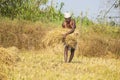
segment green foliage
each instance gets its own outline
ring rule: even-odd
[[[21,19],[20,18],[28,20],[37,20],[38,15],[39,17],[39,12],[40,10],[39,9],[40,5],[45,4],[46,4],[48,0],[1,0],[0,3],[0,13],[1,15],[6,17],[10,17],[12,19],[17,18]]]
[[[64,3],[61,3],[59,8],[57,11],[53,4],[52,3],[49,7],[48,5],[44,10],[41,10],[40,7],[41,5],[45,5],[48,1],[49,0],[1,0],[0,3],[0,14],[3,16],[8,17],[12,19],[16,18],[21,19],[34,21],[38,20],[45,21],[59,21],[63,19],[62,17],[63,17],[61,12],[62,8],[64,5]]]
[[[21,0],[1,0],[0,3],[0,12],[2,16],[12,17],[10,18],[12,18],[16,16],[16,12],[17,14],[18,12],[19,7],[21,4]],[[18,8],[16,8],[17,6]]]
[[[49,6],[48,6],[44,9],[40,11],[40,20],[44,22],[59,22],[63,20],[64,19],[63,15],[61,11],[64,5],[64,3],[61,3],[60,6],[56,6],[56,7],[52,4]],[[57,10],[57,8],[58,8],[58,9]]]
[[[75,18],[77,24],[80,24],[82,26],[90,26],[94,24],[93,21],[91,21],[87,16],[81,17],[79,16]]]
[[[62,12],[61,12],[64,5],[64,3],[62,2],[58,5],[55,7],[52,1],[50,6],[45,5],[48,1],[49,0],[1,0],[0,3],[0,15],[3,16],[8,17],[12,19],[16,19],[15,18],[27,20],[35,21],[39,20],[43,22],[57,22],[55,23],[63,21],[64,18]],[[81,23],[83,25],[87,26],[93,23],[87,18],[87,16],[84,17],[76,18],[75,18],[77,22],[77,23]],[[41,9],[42,4],[43,5],[47,6],[46,7],[45,9]]]
[[[82,24],[86,26],[93,24],[93,22],[89,20],[87,16],[86,16],[84,17],[83,18],[83,23]]]

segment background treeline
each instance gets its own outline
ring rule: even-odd
[[[11,18],[12,20],[16,18],[19,19],[29,20],[34,21],[39,20],[44,21],[49,20],[51,21],[56,20],[60,20],[62,19],[62,15],[61,10],[64,4],[62,2],[60,5],[59,9],[57,10],[54,8],[52,4],[50,6],[46,6],[46,8],[42,8],[41,6],[46,5],[48,1],[49,0],[0,0],[0,12],[1,16],[3,16]]]
[[[64,17],[63,18],[63,13],[61,12],[64,5],[64,3],[62,2],[58,4],[58,2],[56,6],[54,5],[53,1],[49,2],[51,3],[50,5],[46,4],[50,1],[46,0],[0,0],[0,15],[3,17],[7,17],[13,20],[13,19],[26,20],[35,21],[48,22],[52,22],[61,23],[59,22],[63,21]],[[92,21],[88,19],[87,15],[85,16],[80,15],[79,17],[73,17],[76,19],[77,23],[81,23],[83,25],[89,25],[93,23]],[[83,17],[80,17],[81,16]]]

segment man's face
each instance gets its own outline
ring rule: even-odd
[[[71,17],[69,18],[65,18],[66,23],[67,22],[70,22],[71,21]]]

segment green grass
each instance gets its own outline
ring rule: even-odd
[[[64,63],[63,58],[63,53],[61,53],[61,52],[57,54],[55,53],[50,49],[45,49],[47,50],[37,51],[25,51],[18,54],[20,56],[21,60],[20,62],[16,63],[16,65],[13,70],[8,73],[9,79],[10,80],[119,80],[120,78],[120,68],[119,70],[120,65],[120,61],[117,59],[111,59],[91,57],[85,57],[83,56],[77,57],[76,54],[72,62],[70,63]]]

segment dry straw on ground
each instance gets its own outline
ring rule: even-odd
[[[12,54],[10,54],[8,50],[4,48],[0,48],[0,62],[3,64],[11,65],[12,64],[15,62],[15,59]]]
[[[0,80],[7,80],[7,76],[8,78],[7,73],[8,72],[10,72],[8,71],[13,69],[11,68],[15,65],[16,61],[20,60],[20,59],[17,55],[18,49],[14,47],[8,48],[7,49],[2,47],[0,47]]]

